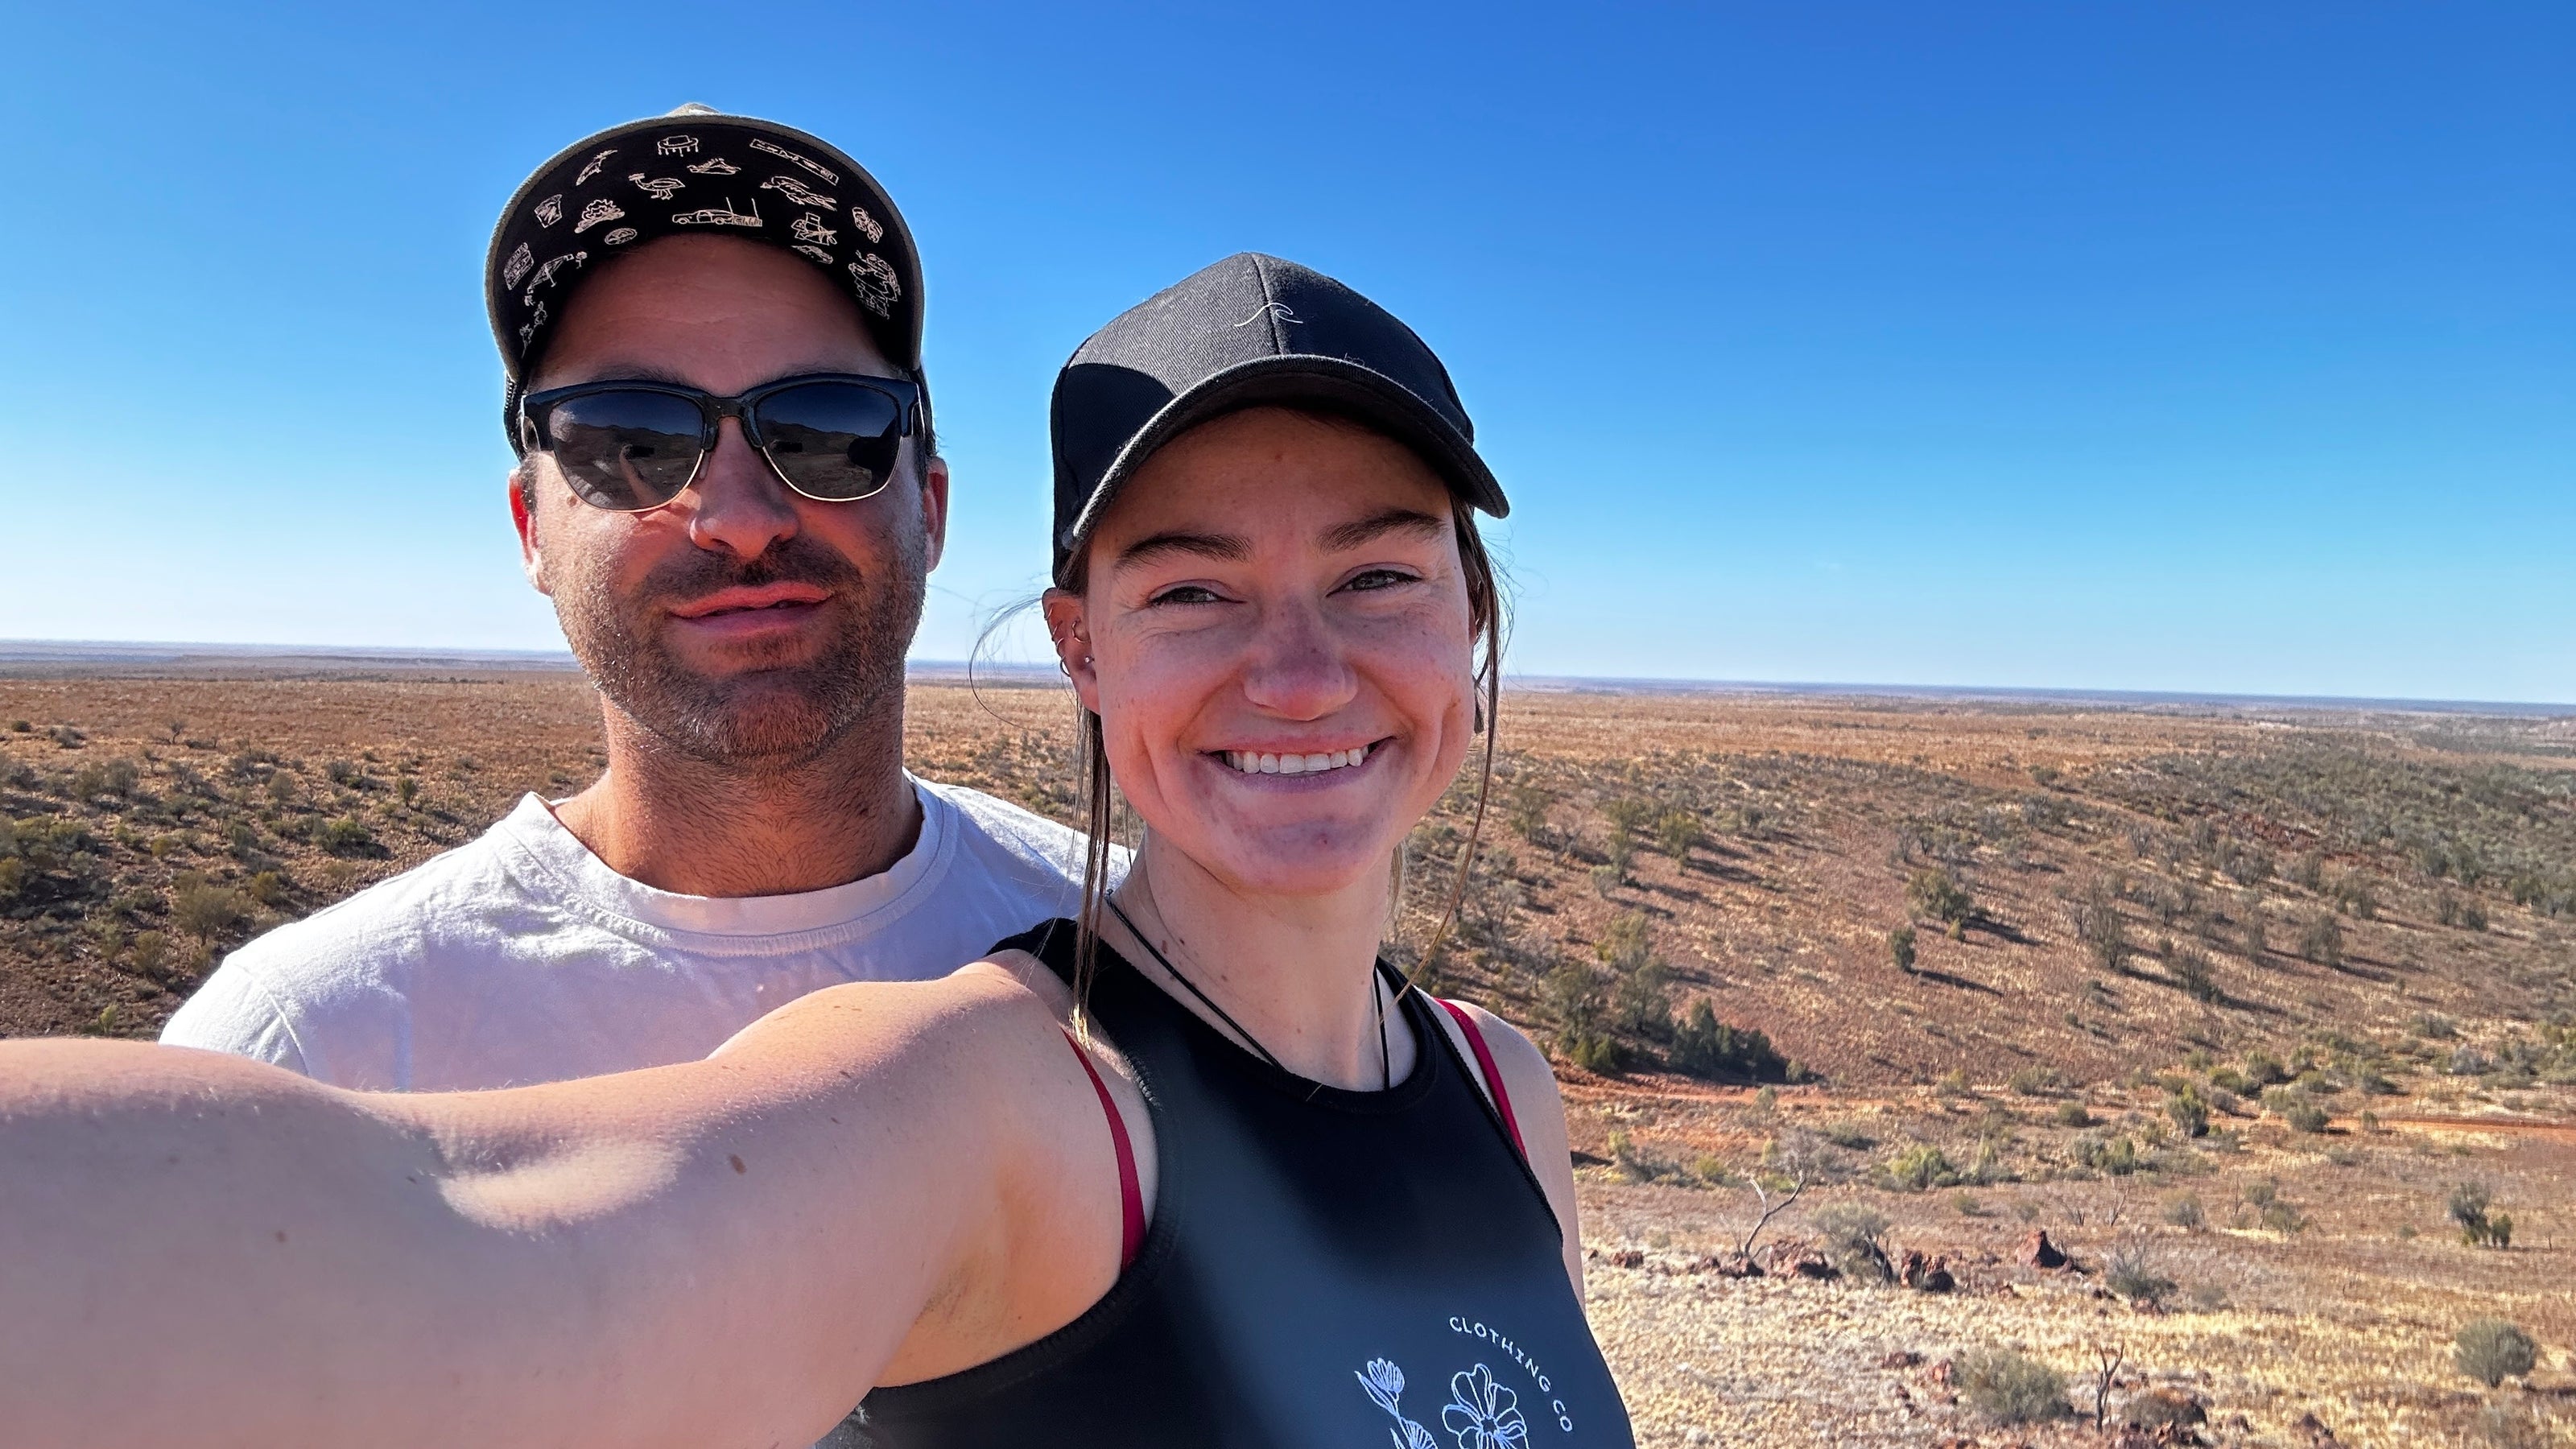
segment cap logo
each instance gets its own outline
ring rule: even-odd
[[[563,213],[562,197],[559,193],[547,197],[537,203],[533,210],[534,217],[541,225],[550,227],[560,221]]]
[[[585,184],[601,171],[607,158],[617,153],[615,147],[599,151],[583,168],[576,177],[574,185],[578,186]]]
[[[531,248],[523,241],[513,251],[505,261],[501,274],[505,288],[516,288],[534,267],[535,263]]]
[[[838,205],[836,198],[813,191],[795,178],[782,176],[774,176],[761,184],[761,189],[773,189],[800,205],[829,211]]]
[[[854,227],[873,245],[882,242],[883,228],[866,210],[854,204],[849,208]]]
[[[630,174],[627,179],[658,201],[667,201],[677,192],[685,188],[685,183],[676,178],[662,178],[648,179],[644,172],[639,171]]]
[[[585,203],[574,228],[574,233],[578,235],[601,223],[621,218],[626,214],[613,201],[603,197]]]
[[[716,156],[699,163],[690,164],[684,168],[692,174],[726,176],[735,174],[741,169],[720,156]]]
[[[662,156],[680,156],[698,153],[701,144],[695,136],[682,134],[663,137],[656,144],[656,154]]]
[[[835,260],[830,253],[817,246],[806,244],[793,245],[792,250],[820,264],[829,267]]]
[[[798,241],[815,243],[826,246],[837,244],[837,233],[823,224],[820,218],[807,212],[791,224],[790,232]]]
[[[577,251],[554,257],[537,269],[522,298],[523,305],[534,305],[538,288],[555,285],[558,275],[567,269],[577,270],[587,261],[587,251]]]
[[[903,295],[900,281],[893,267],[878,255],[871,253],[848,264],[853,286],[862,304],[881,318],[890,317],[892,305]]]
[[[1266,302],[1243,320],[1232,326],[1237,329],[1250,325],[1267,315],[1294,325],[1304,325],[1287,304],[1275,300]]]
[[[729,196],[722,208],[710,207],[691,212],[673,214],[673,223],[681,225],[715,225],[754,228],[762,227],[764,223],[757,210],[756,197],[752,211],[746,214],[734,210]]]
[[[753,149],[782,158],[818,177],[828,184],[838,184],[839,180],[837,173],[826,167],[805,157],[784,149],[760,137],[751,137],[748,143]]]
[[[605,234],[602,239],[605,244],[613,246],[632,241],[640,234],[634,227],[619,227]]]

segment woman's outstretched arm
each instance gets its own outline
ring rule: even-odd
[[[835,988],[780,1009],[705,1062],[512,1091],[409,1096],[348,1093],[218,1054],[118,1043],[37,1041],[0,1045],[0,1406],[10,1441],[63,1446],[238,1444],[753,1446],[809,1444],[873,1384],[928,1305],[987,1258],[1023,1172],[1063,1170],[1048,1136],[1091,1145],[1045,1104],[1089,1097],[1044,1005],[999,971],[978,967],[936,983]]]

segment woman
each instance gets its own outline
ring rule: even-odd
[[[415,1097],[340,1093],[248,1062],[108,1043],[16,1043],[0,1051],[0,1414],[23,1442],[709,1445],[884,1444],[1312,1445],[1390,1441],[1402,1449],[1631,1444],[1625,1413],[1581,1316],[1579,1251],[1561,1105],[1542,1056],[1495,1017],[1429,1002],[1376,960],[1397,849],[1463,764],[1494,698],[1497,599],[1469,509],[1505,507],[1438,362],[1403,325],[1332,280],[1248,254],[1209,267],[1112,322],[1078,351],[1057,382],[1056,580],[1044,608],[1092,744],[1096,851],[1113,776],[1147,829],[1125,884],[1085,908],[936,983],[837,987],[779,1009],[702,1063],[504,1092]]]

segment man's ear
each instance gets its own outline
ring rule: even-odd
[[[935,455],[922,460],[920,489],[926,547],[926,569],[936,569],[944,551],[945,524],[948,510],[950,474],[946,460]]]
[[[523,571],[533,587],[542,594],[551,594],[545,570],[541,543],[538,536],[534,505],[533,461],[523,460],[508,476],[509,506],[515,530],[521,545]]]
[[[1085,603],[1081,595],[1059,588],[1050,588],[1042,598],[1042,607],[1061,668],[1073,684],[1082,706],[1096,714],[1099,710],[1099,691]]]

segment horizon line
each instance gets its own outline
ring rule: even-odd
[[[1987,700],[2247,708],[2339,709],[2384,712],[2473,714],[2542,718],[2576,716],[2576,701],[2530,701],[2291,694],[2066,686],[1927,684],[1880,682],[1739,680],[1701,677],[1605,676],[1505,673],[1505,681],[1515,687],[1546,692],[1764,694],[1768,695]],[[0,673],[13,665],[183,664],[189,661],[346,661],[352,664],[471,667],[579,672],[578,660],[567,650],[492,649],[346,645],[245,644],[186,641],[54,640],[0,639]],[[1044,663],[907,658],[907,676],[928,680],[984,678],[998,685],[1023,685],[1053,678],[1059,671]]]

